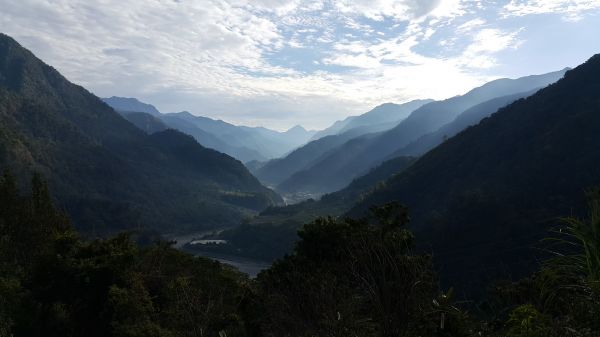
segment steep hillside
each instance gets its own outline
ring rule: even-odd
[[[541,75],[523,77],[515,80],[505,79],[493,81],[473,90],[462,96],[454,97],[444,101],[429,103],[416,110],[394,128],[377,136],[349,141],[329,152],[329,158],[324,157],[277,186],[277,189],[285,193],[297,193],[301,191],[308,195],[334,191],[388,158],[392,157],[396,152],[400,155],[414,155],[418,153],[400,151],[409,144],[451,122],[467,110],[478,104],[482,105],[466,114],[464,119],[460,119],[446,131],[456,133],[473,122],[478,122],[477,117],[488,115],[496,111],[505,102],[510,102],[510,98],[506,100],[502,99],[485,104],[481,104],[491,99],[508,95],[519,95],[523,90],[528,91],[541,87],[554,82],[564,75],[564,70],[557,72]],[[427,144],[422,145],[425,148],[431,148],[444,139],[443,133],[440,140],[424,138]],[[421,146],[415,143],[413,147]]]
[[[181,118],[181,114],[164,114],[159,118],[170,127],[192,136],[201,144],[206,147],[225,153],[243,162],[255,160],[266,160],[267,158],[257,151],[243,146],[241,147],[234,146],[220,137],[203,129],[183,118]]]
[[[478,124],[483,119],[488,117],[499,109],[519,99],[529,96],[539,89],[535,89],[531,91],[499,97],[477,105],[463,112],[451,122],[443,126],[435,132],[425,135],[407,145],[407,146],[395,152],[392,156],[400,156],[405,155],[420,156],[439,145],[444,141],[460,132],[470,126]]]
[[[416,110],[396,127],[378,137],[368,149],[362,154],[357,156],[357,160],[375,162],[382,159],[413,141],[426,134],[434,131],[453,120],[463,112],[476,105],[498,97],[520,93],[546,86],[559,80],[564,74],[566,69],[559,71],[541,75],[535,75],[514,79],[500,79],[492,81],[470,91],[464,95],[451,98],[443,101],[429,103]]]
[[[170,128],[176,129],[192,136],[202,145],[230,155],[245,163],[251,161],[265,161],[269,159],[279,157],[308,142],[315,132],[306,130],[300,126],[295,126],[284,132],[276,131],[261,127],[238,126],[223,121],[201,116],[194,115],[186,111],[162,114],[153,105],[141,102],[135,98],[113,97],[101,99],[120,113],[145,112],[159,119]],[[131,120],[137,126],[145,129],[147,120]],[[142,116],[134,116],[138,119]]]
[[[386,188],[379,190],[356,206],[350,214],[361,214],[368,206],[398,199],[410,207],[415,231],[422,241],[426,241],[438,260],[443,272],[451,282],[484,282],[483,277],[508,276],[517,276],[530,267],[535,252],[529,248],[549,233],[547,229],[556,224],[557,217],[579,213],[583,205],[585,189],[600,185],[600,131],[600,55],[596,55],[584,64],[567,73],[563,79],[527,98],[519,100],[479,123],[450,139],[428,153],[404,172],[388,181]]]
[[[16,173],[24,185],[32,171],[39,171],[47,178],[61,205],[69,210],[81,230],[98,234],[134,227],[149,228],[162,231],[195,230],[236,223],[245,216],[281,201],[278,196],[261,185],[245,168],[241,163],[226,155],[204,148],[183,134],[173,131],[164,131],[148,135],[127,121],[102,101],[82,88],[69,82],[54,69],[46,65],[8,36],[0,34],[0,165]]]
[[[233,148],[246,149],[259,153],[261,155],[244,161],[257,160],[261,160],[279,157],[308,141],[313,133],[297,127],[290,132],[280,132],[260,127],[254,127],[238,126],[222,121],[200,116],[196,116],[184,111],[184,112],[165,114],[165,122],[175,118],[185,122],[203,131],[214,135]]]
[[[278,185],[275,189],[284,194],[295,194],[312,195],[316,196],[321,194],[330,193],[341,189],[347,185],[355,178],[365,173],[369,168],[362,163],[353,160],[354,154],[362,152],[374,135],[367,135],[354,138],[344,144],[344,151],[332,151],[323,157],[324,158],[308,168],[295,173]],[[350,161],[351,165],[347,165]]]
[[[278,186],[282,191],[300,195],[304,191],[315,195],[334,191],[345,186],[353,179],[373,166],[371,165],[363,167],[361,163],[355,163],[355,165],[344,165],[351,159],[345,157],[343,162],[338,162],[339,157],[352,156],[362,150],[367,138],[372,139],[375,134],[390,129],[416,109],[432,100],[415,100],[402,104],[395,104],[389,103],[383,104],[360,116],[352,116],[337,122],[329,128],[318,132],[314,135],[312,141],[290,153],[285,157],[269,161],[253,172],[263,182],[271,186]],[[344,172],[337,176],[329,175],[320,175],[313,171],[309,171],[314,165],[316,171],[320,167],[326,167],[331,164],[330,171],[335,172],[334,168],[342,168]],[[334,150],[353,138],[358,138],[349,144],[350,148],[336,153]],[[331,183],[322,184],[322,182],[332,178]],[[325,159],[329,154],[333,155],[330,159]],[[315,165],[323,159],[320,165]]]
[[[255,170],[254,173],[262,182],[268,185],[274,186],[279,184],[295,173],[311,166],[323,156],[333,149],[343,144],[347,141],[357,136],[352,129],[344,134],[327,136],[313,141],[293,151],[283,158],[274,159],[267,162]]]
[[[148,113],[142,112],[137,112],[119,111],[123,117],[140,129],[149,134],[158,132],[163,131],[169,128],[166,124],[156,117]]]
[[[290,252],[297,239],[297,231],[303,225],[320,216],[341,216],[353,206],[375,190],[382,188],[385,180],[403,171],[414,162],[416,158],[406,157],[398,157],[383,163],[363,176],[354,180],[345,188],[334,193],[324,195],[321,199],[317,201],[310,199],[297,204],[290,205],[283,207],[273,207],[266,210],[253,219],[233,229],[222,232],[218,238],[228,240],[227,244],[203,248],[203,250],[255,258],[266,261],[271,261]]]

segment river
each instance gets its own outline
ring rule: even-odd
[[[195,255],[206,257],[237,268],[239,271],[248,275],[253,278],[261,271],[270,267],[271,264],[267,262],[235,256],[205,252],[199,252]],[[226,229],[227,228],[217,229],[208,231],[198,232],[184,235],[166,236],[167,239],[177,242],[172,246],[175,248],[180,249],[188,243],[195,239],[211,234],[216,234]]]

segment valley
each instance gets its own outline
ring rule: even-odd
[[[100,1],[0,0],[0,337],[600,337],[600,52],[600,5],[588,0],[418,1],[235,1]]]

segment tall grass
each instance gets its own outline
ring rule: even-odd
[[[557,235],[553,238],[547,239],[558,246],[562,246],[562,249],[553,249],[550,251],[558,257],[552,260],[552,264],[556,267],[574,272],[578,275],[585,277],[591,287],[598,289],[600,285],[600,189],[596,189],[588,193],[589,214],[584,220],[576,217],[561,218],[563,225],[559,229],[554,231]]]

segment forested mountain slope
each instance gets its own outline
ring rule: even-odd
[[[101,99],[120,113],[144,112],[152,115],[159,119],[169,127],[176,129],[192,136],[202,145],[230,155],[244,162],[255,161],[265,161],[271,158],[279,157],[306,143],[314,133],[314,131],[308,131],[300,126],[295,126],[284,132],[276,131],[261,127],[251,127],[234,125],[223,121],[201,116],[197,116],[185,111],[173,113],[161,113],[153,105],[141,102],[135,98],[113,97]]]
[[[319,194],[334,191],[346,185],[353,179],[363,174],[383,161],[395,155],[420,155],[444,140],[444,132],[454,134],[471,124],[476,124],[479,120],[519,97],[523,91],[529,92],[554,82],[563,76],[565,70],[548,74],[523,77],[515,80],[503,79],[492,81],[461,96],[454,97],[443,101],[426,104],[413,112],[393,129],[368,138],[353,139],[329,151],[328,156],[324,156],[277,186],[279,192],[293,194],[301,191],[306,194]],[[465,117],[459,119],[447,129],[441,130],[442,135],[434,134],[432,139],[425,137],[452,122],[464,113]],[[415,147],[422,147],[424,152],[401,150],[408,145]],[[420,139],[424,144],[419,144]]]
[[[272,186],[277,186],[290,179],[295,174],[308,169],[330,154],[337,155],[333,151],[337,148],[353,138],[358,138],[353,144],[362,143],[365,138],[372,138],[374,134],[393,128],[399,122],[405,118],[413,111],[432,101],[430,100],[416,100],[401,104],[386,103],[376,107],[368,112],[358,116],[352,116],[335,123],[330,127],[315,134],[312,141],[288,154],[284,157],[271,160],[252,172],[263,182]],[[307,185],[297,189],[292,181],[289,186],[282,186],[282,191],[289,190],[296,192],[306,189],[314,193],[330,192],[345,186],[349,181],[346,175],[338,177],[340,182],[333,182],[319,190]],[[355,155],[351,150],[343,153],[337,153],[338,156]],[[321,185],[320,181],[308,181],[310,185]],[[329,176],[319,176],[320,180],[328,180]],[[347,170],[353,177],[356,170]],[[329,162],[336,162],[333,157]],[[327,162],[322,164],[326,166]],[[345,164],[341,162],[337,164]]]
[[[179,132],[165,131],[148,135],[127,121],[106,104],[83,88],[73,84],[6,35],[0,35],[0,166],[15,173],[24,185],[32,171],[38,171],[47,178],[61,205],[69,210],[80,229],[98,234],[129,228],[149,228],[161,231],[191,230],[237,223],[244,217],[280,201],[277,195],[260,184],[240,162],[224,154],[203,147]]]
[[[136,112],[120,111],[121,115],[130,122],[140,129],[149,134],[158,132],[163,131],[169,128],[166,124],[156,117],[148,113],[144,112]]]
[[[455,136],[429,152],[404,172],[388,181],[385,188],[380,189],[357,205],[350,214],[361,214],[371,205],[394,200],[402,201],[410,208],[414,229],[419,237],[428,242],[427,247],[433,251],[448,280],[459,282],[480,282],[483,276],[494,277],[497,273],[515,276],[530,266],[534,253],[529,247],[548,234],[548,230],[556,224],[557,217],[577,213],[582,209],[585,189],[600,185],[600,131],[600,55],[596,55],[584,64],[568,72],[563,79],[525,99],[521,99]]]
[[[527,97],[539,90],[534,88],[534,90],[522,93],[495,98],[475,106],[463,112],[451,122],[443,126],[436,131],[423,136],[407,145],[407,146],[395,152],[393,156],[409,155],[418,156],[422,155],[439,145],[444,141],[460,132],[470,126],[476,125],[483,119],[494,113],[499,109],[519,99]]]

